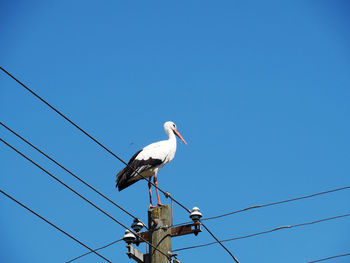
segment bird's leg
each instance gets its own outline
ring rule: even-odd
[[[149,194],[150,200],[149,209],[154,208],[154,206],[152,204],[152,198],[151,185],[152,187],[151,182],[151,177],[149,177],[148,182]]]
[[[154,182],[156,190],[157,197],[158,201],[158,205],[157,203],[158,206],[163,206],[163,204],[161,204],[161,203],[158,190],[157,181],[157,172],[155,172],[154,177]]]

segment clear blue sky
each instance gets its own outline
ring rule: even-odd
[[[175,159],[159,172],[159,185],[188,207],[199,206],[204,216],[212,216],[253,205],[282,200],[350,184],[349,172],[350,58],[349,5],[348,1],[117,1],[2,1],[0,5],[0,64],[126,160],[146,144],[166,138],[162,126],[165,121],[173,120],[189,145],[179,144]],[[122,163],[104,151],[12,80],[0,72],[0,112],[2,121],[141,219],[147,220],[148,195],[146,182],[139,182],[121,193],[115,189],[115,174],[123,167]],[[0,187],[91,247],[98,247],[122,237],[124,229],[67,190],[7,147],[0,144]],[[311,226],[282,231],[224,244],[243,262],[274,262],[295,263],[350,252],[350,217]],[[63,262],[84,253],[85,249],[6,198],[0,195],[0,262],[12,263],[37,262]],[[210,229],[221,239],[262,231],[279,226],[305,222],[350,212],[350,190],[302,201],[251,211],[207,222]],[[1,136],[127,225],[131,225],[132,219],[102,199],[31,149],[1,127]],[[183,262],[233,262],[219,245],[209,247],[179,252],[179,259]],[[173,238],[173,249],[213,241],[204,231],[197,237],[189,236]],[[119,243],[101,252],[114,262],[132,262],[126,257],[125,243]],[[188,215],[180,207],[175,207],[174,219],[176,223],[188,221]],[[77,262],[103,262],[96,255],[90,255]],[[342,258],[331,262],[350,262],[350,258]]]

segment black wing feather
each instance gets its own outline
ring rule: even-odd
[[[162,160],[150,158],[146,160],[138,160],[136,159],[137,155],[143,150],[140,150],[132,156],[132,157],[129,161],[127,166],[120,171],[117,175],[117,179],[116,188],[117,186],[119,191],[120,191],[135,183],[136,182],[141,179],[138,175],[144,171],[162,164]]]

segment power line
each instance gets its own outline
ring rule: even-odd
[[[101,196],[114,205],[133,218],[140,221],[145,227],[148,230],[147,226],[136,217],[106,196],[96,189],[82,179],[72,172],[59,163],[49,156],[42,151],[27,140],[10,128],[3,123],[1,121],[0,124],[1,125],[19,138],[36,150],[47,158],[54,163],[67,172],[75,178],[94,191]]]
[[[100,247],[96,249],[93,250],[96,251],[97,251],[108,247],[123,240],[124,239],[118,239],[120,240],[116,240],[104,246]],[[70,263],[74,261],[91,253],[93,253],[93,251],[91,251],[86,253],[85,253],[68,261],[65,263]]]
[[[242,209],[231,212],[216,216],[206,218],[202,219],[202,221],[215,219],[223,217],[242,212],[253,209],[266,207],[281,204],[291,202],[303,199],[305,199],[321,195],[330,193],[347,189],[350,189],[350,186],[346,186],[344,187],[338,188],[325,191],[312,194],[294,198],[265,204],[261,205],[256,205],[252,206]]]
[[[51,177],[57,181],[70,190],[84,200],[101,212],[123,227],[124,228],[128,230],[136,236],[135,232],[130,229],[118,220],[110,215],[106,212],[90,201],[79,193],[63,182],[55,176],[49,172],[18,150],[8,143],[1,138],[0,139],[1,143],[2,142],[26,159],[39,168]],[[162,254],[168,259],[168,255],[167,255],[154,246],[146,240],[144,238],[140,237],[142,240],[158,251]]]
[[[216,243],[219,243],[229,254],[234,260],[236,263],[240,263],[239,262],[233,254],[223,245],[221,241],[217,239],[215,235],[202,223],[202,225],[207,231],[216,241]]]
[[[303,226],[310,225],[318,223],[327,221],[341,218],[345,217],[350,216],[350,213],[346,214],[345,214],[327,218],[317,220],[309,222],[302,223],[293,225],[282,226],[261,232],[259,232],[243,236],[236,237],[223,240],[220,241],[222,242],[227,242],[242,239],[251,237],[265,234],[277,231],[283,229],[289,229]],[[198,245],[197,245],[173,250],[173,252],[203,247],[211,245],[218,243],[219,242],[212,242],[204,244]]]
[[[114,153],[100,142],[71,120],[57,109],[50,104],[36,93],[24,84],[11,74],[2,67],[0,65],[0,69],[17,82],[22,86],[28,91],[44,103],[62,117],[79,130],[87,136],[105,150],[124,164],[134,171],[139,175],[143,178],[141,179],[147,180],[147,179],[130,166],[122,159],[117,155]],[[168,197],[171,199],[180,206],[190,213],[191,211],[184,206],[172,197],[170,196]],[[165,195],[168,193],[164,191],[158,187],[157,188]],[[154,187],[156,187],[154,183],[150,182]]]
[[[307,263],[313,263],[317,262],[326,261],[332,259],[346,256],[350,256],[350,253],[345,253],[347,254],[343,254],[332,256],[329,257],[316,260],[310,261]]]
[[[130,166],[123,160],[109,149],[79,126],[50,104],[36,93],[24,84],[11,74],[2,67],[0,65],[0,69],[17,82],[22,86],[28,91],[44,103],[75,127],[82,132],[101,147],[112,155],[135,172],[143,179],[147,181],[152,185],[155,187],[164,194],[189,213],[191,213],[191,211],[175,199],[171,197],[169,193],[163,190],[150,181],[149,181],[142,175],[132,167]],[[220,246],[221,245],[227,252],[228,250],[224,245],[219,242]],[[210,232],[209,232],[214,238],[215,240],[219,240]],[[229,253],[233,258],[236,262],[236,258],[230,253]],[[205,227],[207,230],[209,229]]]
[[[326,218],[314,221],[308,222],[292,225],[282,226],[278,227],[268,230],[251,234],[232,238],[223,240],[219,241],[221,242],[227,242],[236,240],[243,239],[260,235],[262,235],[277,231],[283,229],[287,229],[309,225],[318,223],[322,222],[336,219],[345,217],[350,216],[350,212],[349,214],[346,214],[333,217]],[[199,245],[186,247],[172,250],[172,252],[183,251],[181,250],[186,250],[203,247],[216,244],[219,242],[209,242],[211,243],[207,243]],[[350,255],[350,253],[346,254],[338,255],[313,261],[307,262],[310,263],[319,262],[338,257],[346,256]],[[116,240],[98,249],[102,249],[105,247],[107,247],[121,240]],[[89,252],[85,254],[89,254],[92,252]]]
[[[346,186],[338,188],[332,189],[325,191],[319,192],[312,194],[298,197],[284,200],[270,203],[268,203],[261,205],[257,205],[251,206],[246,208],[223,214],[217,216],[209,217],[201,219],[201,221],[211,220],[216,219],[227,216],[239,213],[258,208],[261,208],[291,202],[304,199],[311,198],[317,196],[331,193],[344,190],[350,189],[350,186]],[[174,227],[183,225],[191,223],[190,221],[186,222],[185,222],[172,225],[171,227]]]
[[[92,136],[78,125],[71,120],[57,109],[54,107],[44,99],[23,83],[2,67],[0,65],[0,69],[17,82],[22,86],[28,91],[36,97],[53,110],[71,124],[87,136],[105,150],[125,165],[127,166],[134,171],[145,180],[148,182],[147,178],[146,178],[137,171],[117,155]],[[170,200],[171,199],[180,206],[190,213],[191,211],[184,206],[172,197],[169,195]],[[160,191],[165,195],[169,194],[168,193],[157,187],[159,191]],[[150,182],[154,187],[156,187],[154,183]]]
[[[217,242],[213,242],[209,244],[215,244],[223,242],[219,240],[212,234],[212,233],[205,225],[201,224],[214,238]],[[116,240],[104,246],[97,249],[96,250],[104,249],[105,248],[111,245],[120,241],[120,239],[118,240]],[[69,263],[79,258],[91,253],[92,252],[88,252],[84,254],[65,263]],[[227,251],[234,259],[236,263],[240,263],[239,262],[230,251]],[[193,247],[190,247],[188,248],[173,250],[173,252],[181,250],[189,249]]]
[[[8,75],[20,84],[31,93],[43,102],[62,117],[82,132],[92,140],[124,164],[135,171],[139,175],[144,179],[147,179],[141,175],[131,167],[124,161],[101,143],[76,124],[46,101],[3,68],[0,65],[0,69],[4,71]],[[350,214],[319,220],[312,222],[288,226],[285,226],[262,232],[246,236],[230,239],[219,241],[210,231],[203,223],[202,225],[212,236],[217,241],[202,245],[201,246],[209,245],[217,243],[220,243],[223,247],[233,258],[237,262],[237,260],[231,253],[228,249],[221,244],[221,242],[225,242],[271,232],[282,229],[295,227],[317,223],[324,221],[330,220],[350,215]],[[239,210],[217,216],[202,219],[202,221],[214,219],[226,216],[245,211],[257,208],[260,208],[279,204],[294,201],[332,192],[346,189],[350,188],[350,186],[341,188],[305,196],[262,205],[258,205],[249,207]],[[132,215],[99,192],[76,176],[58,163],[25,140],[19,136],[23,140],[36,149],[52,161],[81,181],[96,192],[107,199],[113,203],[122,210],[134,218],[138,219]],[[183,208],[188,212],[192,212],[167,193],[158,187],[157,187],[162,193],[169,197],[173,201]],[[0,140],[9,146],[24,157],[32,162],[33,162],[21,153],[19,152],[0,138]],[[350,254],[345,254],[323,259],[311,262],[317,262],[328,259],[341,256],[350,255]],[[185,250],[190,248],[184,248],[182,249],[178,249],[173,251]],[[36,164],[33,163],[43,170],[48,173],[48,172]],[[155,188],[156,186],[152,182],[151,183]],[[101,249],[109,245],[99,248]],[[94,251],[87,253],[88,254],[94,252]],[[127,229],[129,228],[123,226]],[[75,192],[72,188],[73,192]]]
[[[54,224],[37,213],[11,196],[0,189],[0,192],[7,197],[35,215],[58,230],[78,243],[91,251],[91,252],[88,253],[94,253],[108,262],[112,263],[112,262],[100,254],[95,251],[97,250],[94,250],[89,247],[82,242],[77,239],[60,228]]]

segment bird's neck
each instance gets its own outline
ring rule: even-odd
[[[169,138],[168,141],[172,142],[176,144],[176,137],[173,131],[168,129],[167,128],[166,132]]]
[[[168,132],[167,132],[169,139],[167,140],[169,145],[169,152],[167,158],[167,162],[169,162],[174,158],[177,146],[177,140],[175,135],[173,131],[171,130]]]

